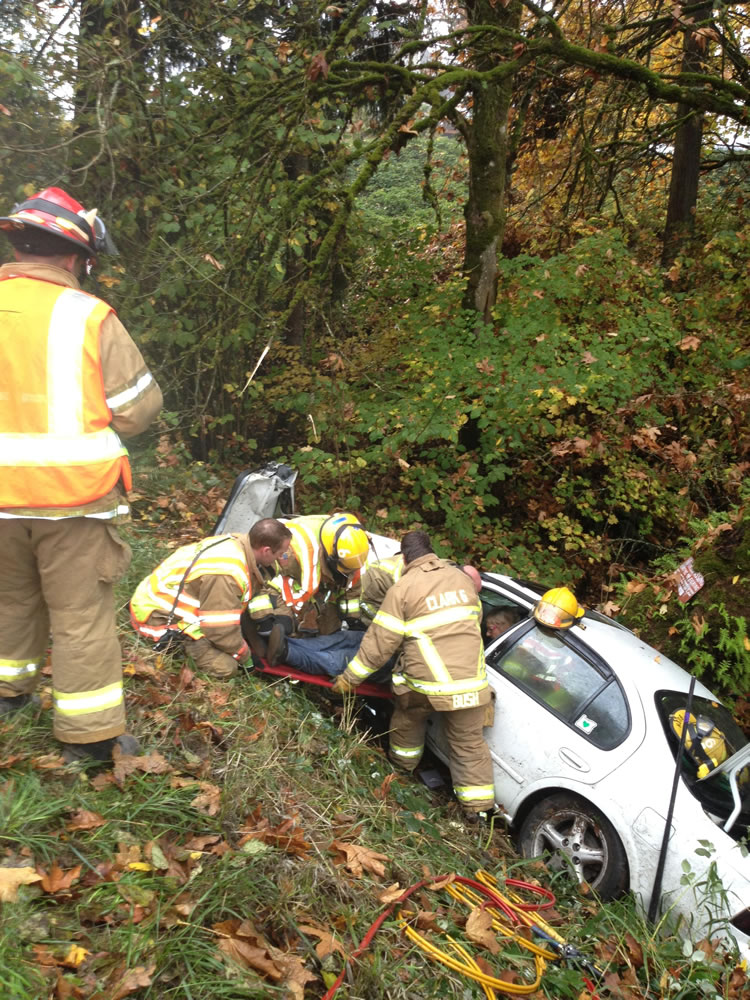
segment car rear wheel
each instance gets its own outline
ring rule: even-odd
[[[628,889],[629,877],[627,859],[621,840],[609,820],[592,804],[581,798],[565,794],[557,794],[549,797],[536,804],[522,822],[518,836],[520,850],[524,857],[543,857],[551,870],[566,870],[581,883],[586,882],[604,899],[611,899]]]

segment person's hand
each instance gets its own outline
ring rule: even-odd
[[[341,674],[335,678],[331,689],[336,693],[342,695],[349,693],[355,690],[357,685],[356,684],[352,684]]]

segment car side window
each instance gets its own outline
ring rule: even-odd
[[[614,677],[605,674],[562,640],[557,634],[535,626],[527,632],[509,649],[490,658],[489,663],[585,737],[590,742],[602,749],[610,749],[622,741],[629,728],[629,715],[625,698]]]

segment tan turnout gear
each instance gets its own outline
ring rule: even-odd
[[[163,561],[135,590],[130,605],[132,623],[138,633],[157,642],[170,630],[184,634],[195,642],[186,648],[199,667],[220,678],[231,677],[249,656],[249,649],[242,635],[240,623],[241,615],[247,606],[253,590],[263,582],[248,536],[244,534],[229,534],[224,536],[210,537],[178,549]]]
[[[259,593],[253,596],[248,609],[251,619],[260,624],[270,616],[289,618],[291,632],[299,621],[301,628],[309,624],[325,635],[340,628],[342,618],[359,616],[360,570],[353,571],[346,581],[336,580],[326,563],[325,554],[320,537],[322,529],[330,519],[328,515],[310,515],[289,519],[279,519],[292,533],[291,543],[284,559],[277,562],[277,574],[265,581]]]
[[[406,566],[401,577],[388,591],[358,651],[341,677],[352,686],[363,682],[401,648],[401,655],[392,676],[396,700],[390,739],[391,758],[400,766],[412,771],[423,754],[426,719],[432,710],[445,713],[454,790],[463,810],[474,813],[494,806],[494,789],[490,753],[481,731],[486,707],[492,697],[487,681],[480,626],[481,606],[473,586],[461,569],[431,553],[417,558]]]
[[[362,577],[360,603],[360,617],[365,624],[371,624],[387,592],[393,584],[401,578],[404,570],[404,562],[400,554],[367,565]]]
[[[72,505],[68,496],[51,493],[44,507],[31,492],[26,504],[16,483],[13,505],[0,510],[0,543],[3,553],[3,571],[0,575],[0,697],[12,698],[32,692],[38,681],[52,632],[53,732],[61,742],[84,744],[110,739],[126,732],[120,647],[117,635],[113,585],[129,565],[130,549],[117,535],[112,523],[128,518],[129,508],[121,480],[103,495]],[[110,428],[122,438],[138,434],[152,422],[161,408],[162,396],[139,351],[113,311],[104,303],[98,341],[99,387],[111,415]],[[17,262],[0,266],[0,285],[5,301],[14,302],[14,281],[19,278],[25,293],[18,298],[24,313],[0,313],[0,391],[18,400],[14,423],[6,423],[0,412],[0,433],[31,431],[31,423],[24,429],[23,406],[42,404],[39,396],[26,400],[26,388],[13,380],[19,369],[13,360],[29,348],[23,334],[24,324],[35,322],[36,313],[27,291],[31,281],[48,295],[50,285],[79,290],[79,283],[71,273],[50,264]],[[99,398],[91,405],[86,396],[93,379],[83,381],[82,406],[101,406]],[[65,361],[73,378],[79,361],[74,353]],[[58,331],[63,358],[67,330]],[[72,319],[69,331],[73,343],[79,330]],[[50,427],[62,412],[49,413]]]

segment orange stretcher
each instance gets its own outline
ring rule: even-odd
[[[272,666],[260,658],[260,666],[255,666],[254,672],[266,676],[285,678],[330,689],[333,685],[332,679],[326,675],[312,674],[301,671],[286,665],[281,665]],[[356,688],[356,694],[390,700],[393,696],[390,684],[380,684],[369,682],[364,682]]]

